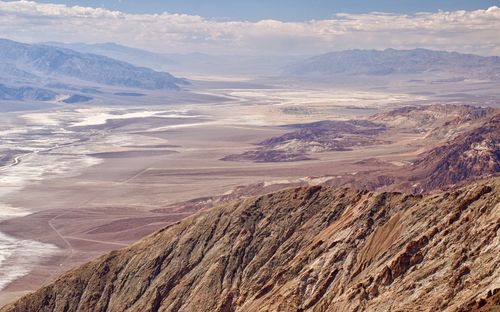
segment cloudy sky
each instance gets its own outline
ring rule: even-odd
[[[419,47],[475,53],[485,55],[500,55],[500,9],[495,1],[404,1],[390,1],[354,0],[350,1],[318,0],[206,0],[167,0],[163,1],[143,0],[38,1],[0,1],[0,37],[26,42],[56,41],[97,43],[112,42],[159,52],[172,53],[198,52],[220,54],[315,54],[323,52],[356,48],[410,48]]]

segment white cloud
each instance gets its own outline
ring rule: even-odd
[[[356,48],[409,48],[420,47],[467,52],[489,55],[500,55],[500,8],[494,7],[482,10],[426,13],[411,15],[400,15],[380,13],[360,14],[336,14],[334,19],[302,22],[284,22],[273,20],[264,20],[256,22],[232,21],[218,21],[185,14],[131,14],[99,8],[36,3],[31,1],[16,1],[12,2],[0,1],[0,37],[29,42],[50,41],[79,42],[113,42],[163,52],[186,52],[268,54],[292,53],[297,54],[311,54],[329,51]]]

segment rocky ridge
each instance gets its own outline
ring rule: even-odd
[[[2,309],[1,311],[387,311],[461,311],[498,292],[500,276],[498,265],[500,217],[499,178],[492,178],[455,191],[426,196],[387,192],[383,193],[322,186],[296,188],[233,202],[195,215],[150,236],[125,249],[113,252],[67,273],[43,288]]]
[[[419,177],[417,172],[415,177],[409,179],[417,181],[415,186],[422,190],[426,191],[445,186],[453,186],[470,182],[473,179],[483,178],[500,173],[500,114],[497,114],[480,127],[459,135],[447,144],[435,148],[424,154],[418,161],[413,164],[412,172],[425,171],[425,177]]]
[[[471,130],[450,134],[451,140],[445,143],[429,149],[418,156],[414,162],[399,168],[384,170],[360,172],[354,176],[346,176],[328,181],[329,185],[344,186],[374,190],[391,190],[404,191],[416,194],[441,190],[447,190],[462,186],[479,179],[498,176],[500,172],[500,114],[491,115],[479,120],[482,124],[474,126]],[[446,121],[445,126],[433,128],[426,133],[449,132],[443,129],[450,123]]]

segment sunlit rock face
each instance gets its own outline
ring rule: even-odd
[[[400,193],[378,193],[344,188],[338,189],[322,186],[289,189],[263,196],[239,200],[193,216],[160,231],[125,249],[111,253],[67,273],[52,283],[6,307],[1,311],[332,311],[443,310],[452,311],[464,309],[494,291],[494,281],[500,277],[495,269],[498,247],[495,238],[498,230],[497,217],[500,213],[498,190],[500,185],[497,177],[452,192],[423,196],[413,196]]]

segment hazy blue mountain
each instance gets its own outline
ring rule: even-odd
[[[452,52],[436,51],[424,49],[403,50],[387,49],[382,51],[374,50],[351,50],[327,53],[306,59],[286,68],[286,74],[301,76],[306,75],[379,75],[402,74],[439,73],[446,73],[465,78],[471,78],[500,80],[500,56],[484,57],[475,55]]]
[[[91,101],[93,98],[87,96],[76,94],[75,94],[63,100],[64,103],[71,104],[85,102]]]
[[[8,40],[0,39],[0,69],[7,68],[8,70],[0,73],[0,81],[6,82],[19,81],[41,81],[51,79],[65,79],[69,78],[91,83],[134,88],[151,89],[179,89],[179,85],[186,84],[185,80],[177,78],[166,72],[158,72],[148,68],[138,67],[125,62],[94,54],[77,52],[69,49],[39,44],[29,45]]]
[[[10,82],[15,83],[21,83],[27,81],[33,81],[37,79],[37,75],[34,74],[22,69],[11,63],[0,60],[0,78],[4,80],[7,78]]]
[[[46,45],[70,49],[78,52],[96,54],[105,56],[139,66],[149,67],[156,70],[163,70],[178,62],[169,58],[168,56],[140,49],[125,46],[114,43],[102,43],[96,44],[74,43],[47,42]]]
[[[55,92],[45,89],[28,86],[22,86],[12,87],[0,84],[0,100],[19,101],[27,100],[42,101],[50,101],[55,99],[57,95]]]
[[[303,56],[277,55],[213,55],[201,53],[190,53],[186,54],[167,54],[169,58],[177,62],[171,66],[172,70],[176,72],[194,75],[209,76],[234,76],[238,77],[275,76],[281,72],[282,68],[294,63],[304,58]]]
[[[300,56],[274,56],[264,55],[260,56],[238,55],[217,55],[201,53],[196,52],[183,54],[179,53],[172,53],[162,54],[125,46],[114,43],[91,44],[81,43],[69,43],[49,42],[44,44],[63,48],[67,48],[84,53],[92,53],[106,56],[133,64],[139,66],[144,66],[160,70],[165,70],[182,75],[195,76],[221,76],[225,75],[242,76],[264,76],[269,75],[273,76],[280,72],[282,68],[304,58]]]

